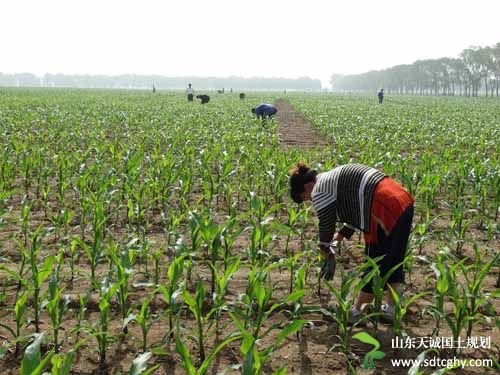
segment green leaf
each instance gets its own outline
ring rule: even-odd
[[[147,352],[141,354],[134,359],[130,370],[129,375],[139,375],[144,374],[144,373],[147,369],[147,361],[151,358],[152,354],[153,353]]]
[[[254,365],[255,361],[254,358],[254,354],[259,354],[254,350],[254,346],[252,344],[252,347],[247,352],[244,359],[242,371],[242,375],[254,375]]]
[[[26,348],[21,364],[21,370],[20,368],[21,375],[31,375],[35,370],[40,363],[41,359],[41,355],[40,346],[42,342],[44,334],[43,333],[35,336],[34,341]]]
[[[285,375],[287,372],[287,368],[285,367],[282,368],[274,372],[273,375]]]
[[[356,334],[351,337],[367,344],[373,345],[375,350],[377,350],[380,348],[380,344],[377,340],[367,333],[365,332],[360,332]]]
[[[187,372],[188,375],[196,375],[196,370],[193,364],[191,355],[186,347],[182,342],[179,336],[181,335],[177,334],[176,337],[176,350],[179,355],[180,355],[182,362],[183,366]]]
[[[254,285],[254,289],[253,291],[257,299],[258,304],[261,308],[263,306],[265,298],[265,290],[261,283],[257,280]]]
[[[419,375],[420,373],[419,369],[427,354],[428,353],[433,351],[437,353],[439,352],[435,349],[428,349],[419,354],[416,359],[414,363],[408,372],[408,375]]]
[[[241,336],[232,336],[220,343],[216,349],[212,351],[208,357],[204,360],[197,372],[197,375],[204,375],[215,358],[215,357],[219,352],[221,350],[227,345],[232,342],[241,338]]]
[[[286,298],[285,303],[291,303],[295,302],[304,296],[305,292],[305,290],[300,290],[296,291],[291,294]]]
[[[59,373],[56,375],[68,375],[70,374],[72,365],[76,354],[76,350],[75,349],[71,349],[64,357],[64,359],[61,367],[60,368]]]
[[[305,320],[296,320],[283,329],[279,334],[275,344],[274,343],[275,347],[279,346],[281,343],[287,336],[292,334],[300,330],[307,321]]]

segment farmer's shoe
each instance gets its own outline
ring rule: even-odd
[[[380,317],[382,321],[386,323],[391,324],[394,322],[395,310],[394,306],[392,305],[386,304],[382,304],[381,309],[381,313]]]

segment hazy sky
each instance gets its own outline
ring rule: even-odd
[[[332,73],[356,73],[412,62],[417,59],[455,56],[463,49],[471,45],[490,45],[500,42],[500,0],[414,0],[354,0],[338,1],[330,0],[288,1],[258,0],[247,1],[229,0],[155,0],[128,1],[121,0],[1,0],[0,5],[0,72],[66,73],[113,74],[132,73],[143,74],[217,76],[277,76],[293,78],[306,75],[327,82]]]

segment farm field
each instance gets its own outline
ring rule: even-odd
[[[491,367],[468,367],[449,371],[458,374],[494,374],[500,367],[499,313],[500,305],[500,101],[493,99],[388,96],[383,105],[376,105],[376,97],[317,94],[249,93],[243,101],[236,94],[212,94],[210,104],[188,103],[182,94],[172,92],[0,89],[0,374],[34,373],[71,374],[141,374],[148,370],[155,374],[407,374],[410,368],[395,368],[390,360],[430,357],[491,360]],[[361,286],[360,269],[368,267],[360,235],[342,243],[335,278],[330,284],[320,279],[315,212],[309,205],[297,205],[289,198],[287,171],[301,159],[321,172],[351,161],[377,167],[402,184],[416,199],[414,226],[405,263],[406,284],[394,325],[385,324],[376,313],[365,325],[349,326],[347,314]],[[393,348],[393,340],[424,337],[462,342],[463,348]],[[364,332],[376,339],[385,356],[375,361],[376,369],[362,369],[365,354],[372,348],[352,336]],[[279,103],[279,117],[263,126],[249,110],[262,101]],[[440,367],[421,368],[413,374],[436,374]],[[335,314],[330,305],[340,305]]]

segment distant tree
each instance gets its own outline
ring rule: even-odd
[[[488,47],[473,46],[463,50],[458,58],[451,58],[445,57],[438,59],[417,60],[412,64],[397,65],[386,69],[353,75],[345,75],[333,74],[330,81],[333,89],[337,91],[372,92],[382,87],[386,88],[388,93],[394,92],[402,94],[437,95],[453,95],[478,96],[480,91],[484,91],[485,95],[499,95],[500,87],[500,42],[495,45]]]

